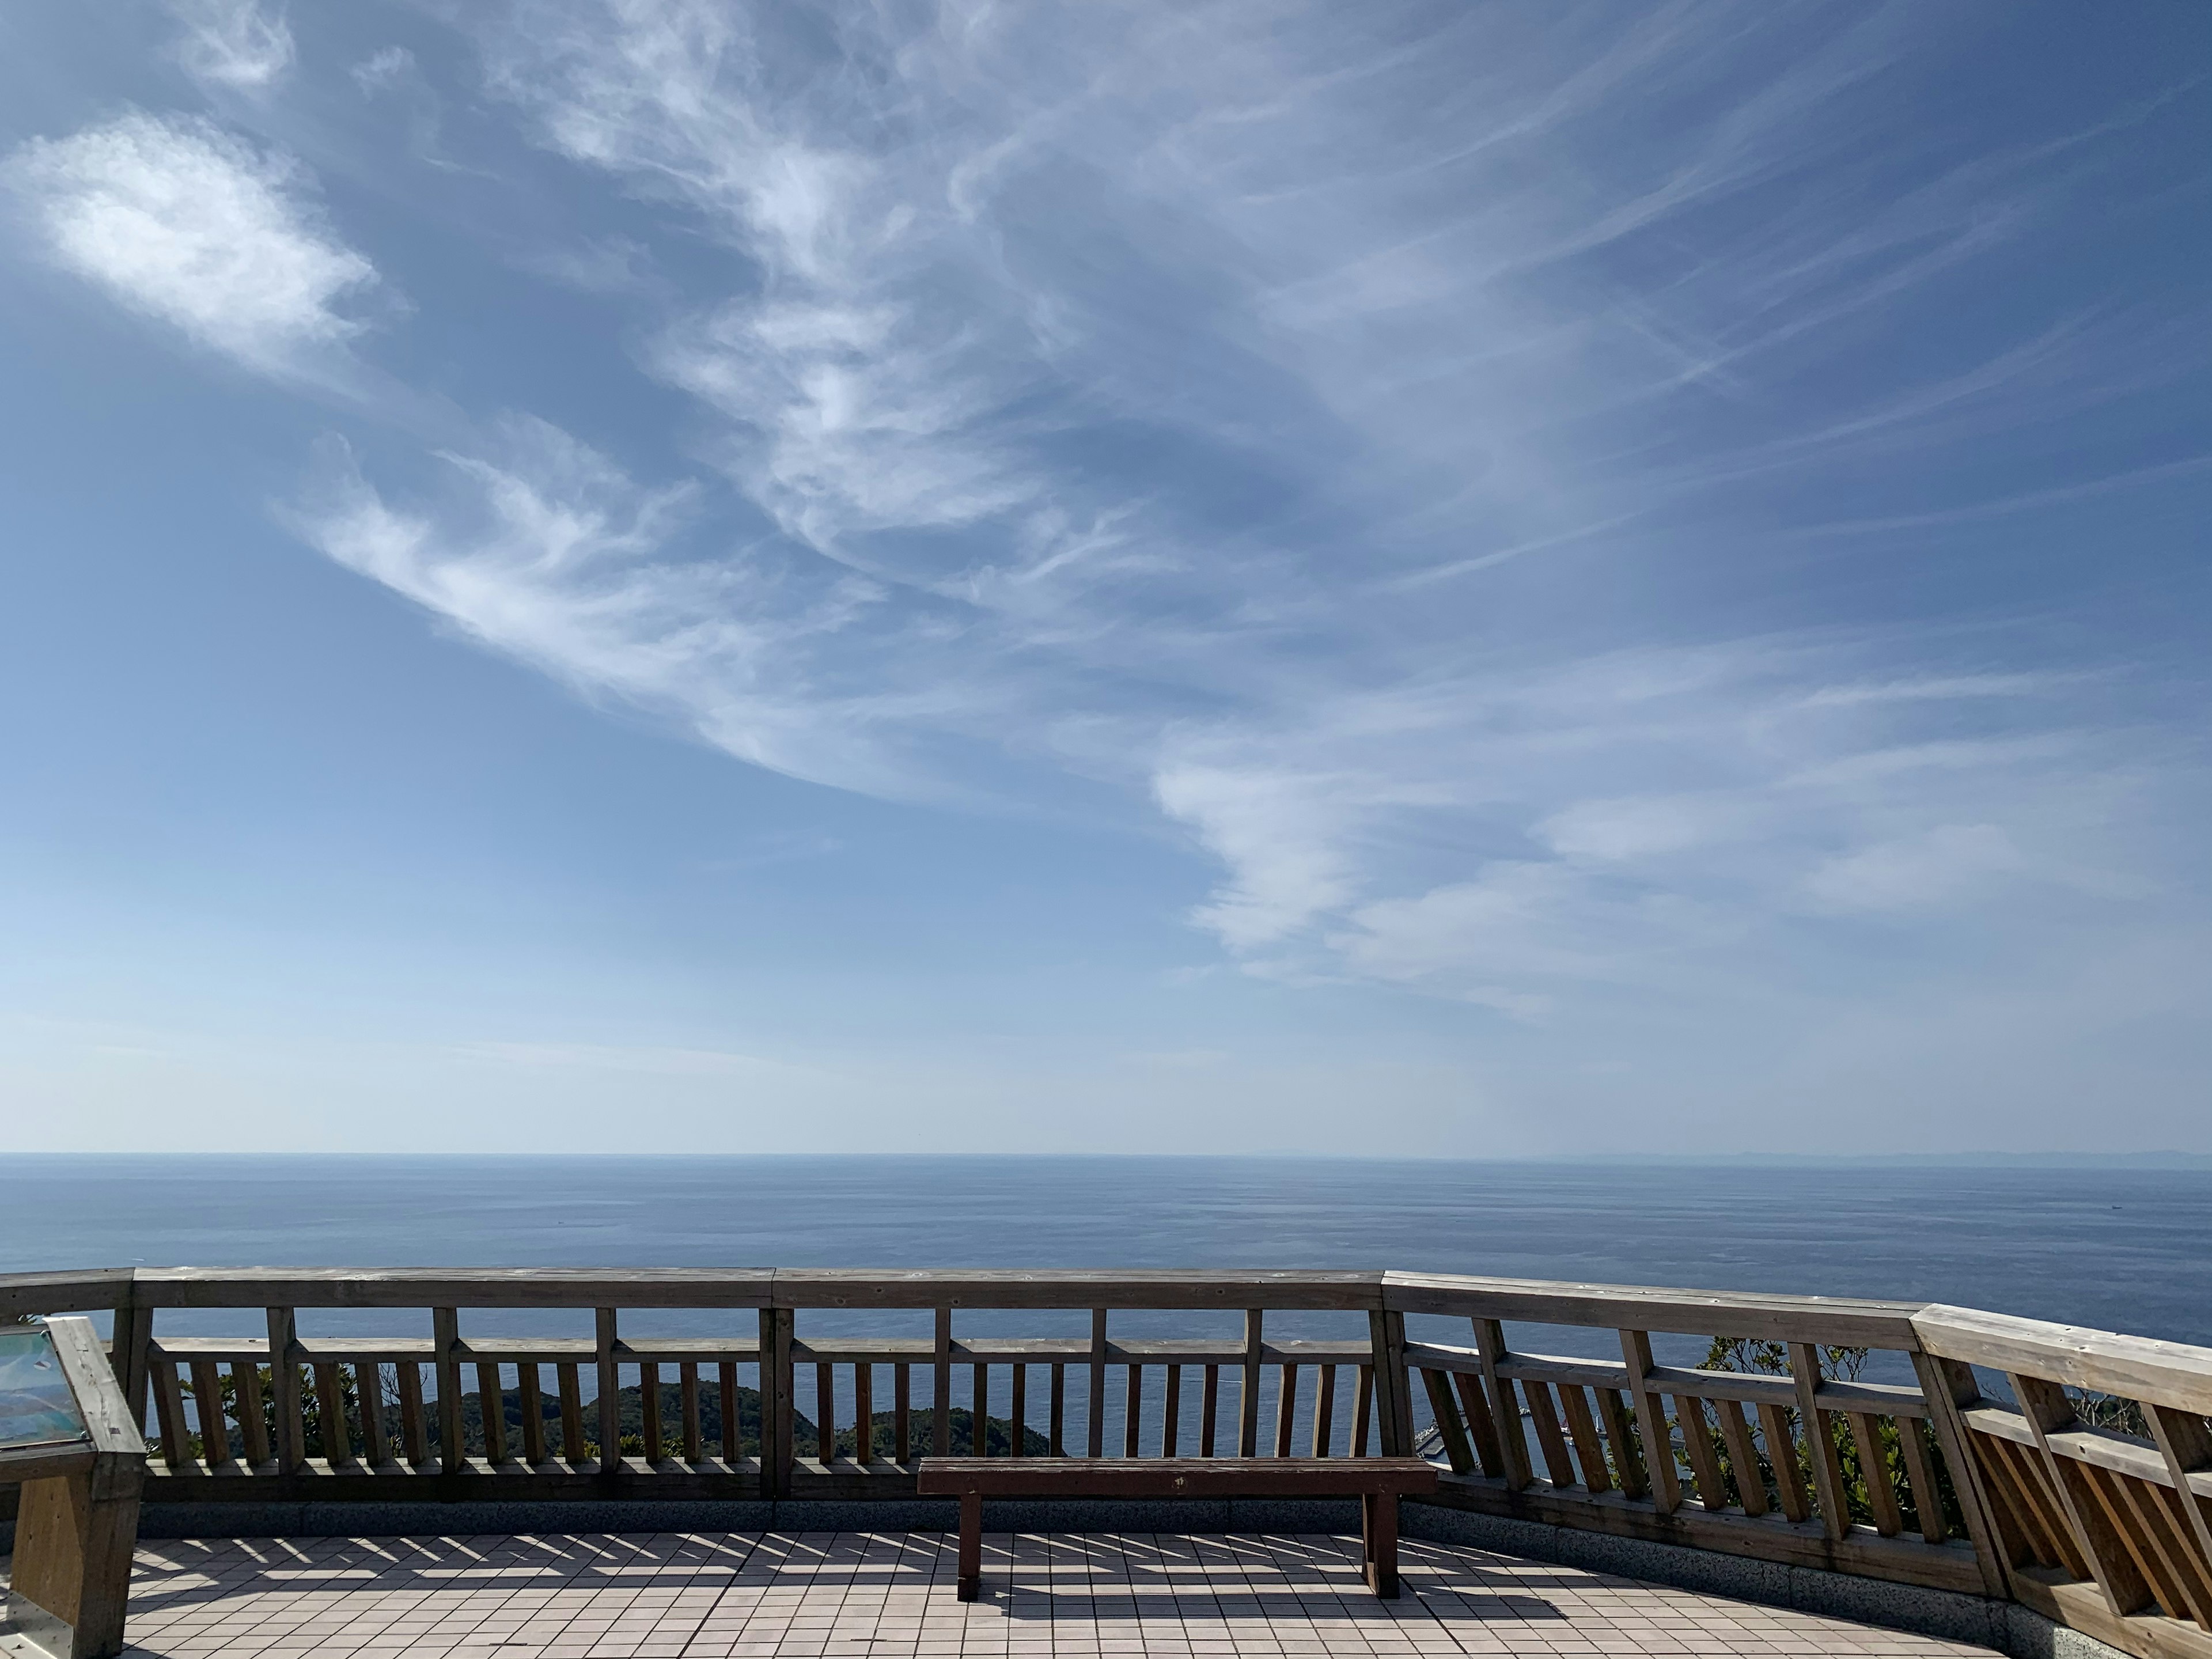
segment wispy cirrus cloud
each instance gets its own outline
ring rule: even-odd
[[[255,91],[266,88],[292,66],[295,54],[295,42],[283,9],[266,7],[258,0],[167,0],[167,7],[184,29],[176,48],[179,61],[196,79],[218,88],[238,91]]]
[[[177,328],[197,343],[263,374],[289,375],[309,373],[362,331],[347,305],[378,281],[373,264],[328,227],[304,168],[278,151],[260,149],[203,119],[134,112],[63,138],[33,140],[7,158],[4,177],[23,199],[49,258],[100,288],[128,308]]]
[[[1974,141],[1893,118],[1966,43],[1910,12],[1650,11],[1106,6],[1038,15],[982,5],[749,9],[698,0],[539,0],[465,14],[498,108],[623,213],[621,230],[523,264],[601,298],[638,371],[689,409],[656,479],[632,479],[580,438],[526,417],[449,445],[441,485],[410,497],[342,462],[295,517],[310,543],[481,642],[592,694],[629,699],[750,763],[887,796],[1056,795],[1070,772],[1191,839],[1221,872],[1191,919],[1255,973],[1375,981],[1538,1018],[1588,993],[1728,996],[1793,945],[1859,951],[1871,926],[1923,927],[2009,896],[2054,915],[2095,891],[2124,908],[2147,750],[2103,665],[2011,641],[2001,595],[1957,602],[1979,631],[1905,627],[1864,592],[1797,601],[1794,544],[1972,527],[2022,511],[2192,483],[2197,459],[2121,469],[2066,454],[2068,423],[2189,371],[2179,330],[2067,285],[1996,308],[1982,285],[2038,246],[2094,167],[2105,127]],[[345,307],[374,274],[316,215],[297,172],[197,122],[138,117],[18,155],[56,252],[122,300],[264,368],[350,337]],[[176,206],[198,173],[218,181],[212,214]],[[2020,489],[2019,442],[2057,458]]]

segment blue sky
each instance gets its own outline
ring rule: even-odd
[[[2212,1146],[2212,923],[2204,878],[2212,14],[2200,6],[733,5],[621,0],[329,6],[180,0],[0,13],[0,1122],[18,1148],[1577,1152]]]

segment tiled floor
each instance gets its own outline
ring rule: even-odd
[[[799,1655],[932,1659],[964,1655],[1301,1659],[1302,1656],[1553,1655],[1966,1656],[1986,1650],[1458,1547],[1407,1542],[1402,1600],[1380,1603],[1358,1582],[1357,1540],[1330,1536],[992,1535],[986,1538],[985,1600],[964,1606],[954,1598],[952,1538],[943,1534],[842,1533],[146,1542],[140,1548],[130,1619],[133,1653],[167,1656],[480,1656],[492,1659]]]

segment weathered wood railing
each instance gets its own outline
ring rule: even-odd
[[[1398,1273],[156,1269],[0,1278],[0,1315],[113,1310],[112,1364],[158,1448],[145,1498],[861,1498],[910,1494],[920,1455],[1400,1455],[1424,1447],[1449,1466],[1437,1501],[1456,1508],[2011,1600],[2142,1656],[2212,1653],[2212,1351],[1919,1304],[1693,1291]],[[303,1336],[301,1316],[333,1309],[403,1310],[415,1336]],[[489,1311],[552,1310],[591,1320],[590,1337],[497,1337],[469,1330]],[[257,1333],[212,1337],[176,1333],[185,1310],[252,1310]],[[1128,1328],[1152,1311],[1210,1314],[1222,1337],[1143,1336]],[[1030,1311],[1066,1334],[997,1336],[963,1328],[1008,1322],[1005,1310]],[[1507,1328],[1555,1330],[1563,1355],[1510,1346]],[[1348,1319],[1364,1334],[1324,1340],[1284,1331]],[[1703,1364],[1660,1364],[1688,1339],[1708,1346]],[[724,1324],[717,1335],[655,1334],[656,1322]],[[912,1326],[909,1335],[842,1334],[871,1323]]]

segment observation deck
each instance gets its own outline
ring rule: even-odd
[[[167,1269],[0,1277],[0,1316],[105,1315],[112,1368],[151,1443],[128,1632],[134,1649],[161,1653],[827,1654],[1091,1653],[2094,1653],[2212,1659],[2212,1350],[1938,1305],[1382,1272]],[[915,1495],[917,1460],[946,1455],[1431,1457],[1442,1474],[1436,1497],[1405,1506],[1405,1600],[1378,1604],[1360,1588],[1356,1510],[1328,1500],[1006,1503],[987,1509],[988,1596],[970,1607],[953,1600],[950,1504]]]

